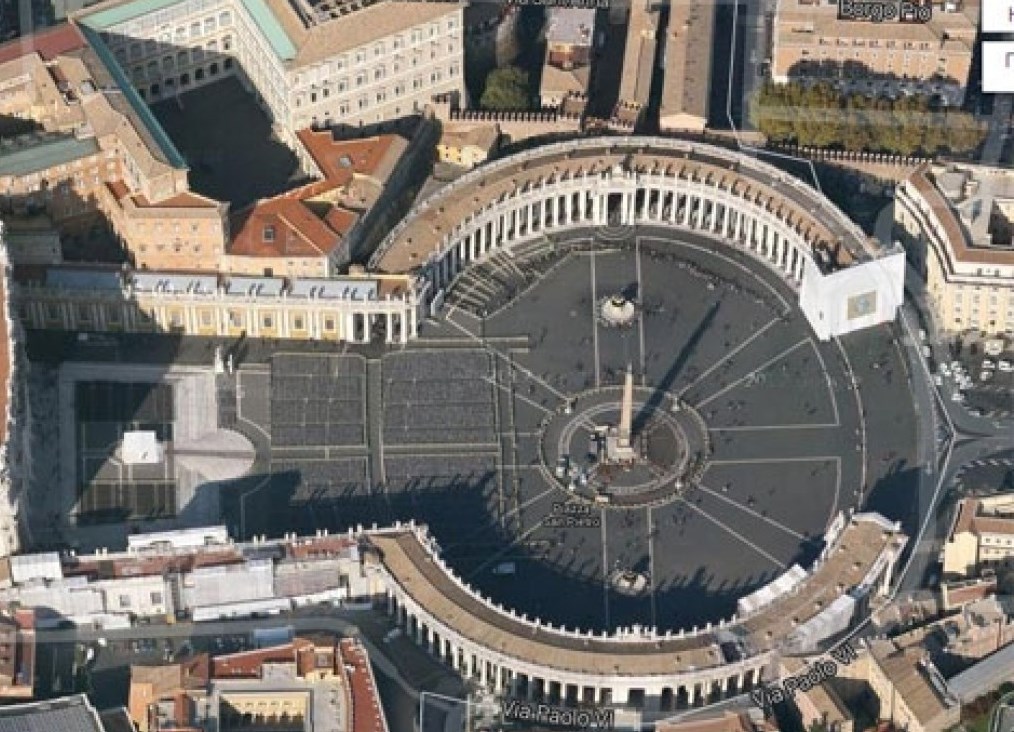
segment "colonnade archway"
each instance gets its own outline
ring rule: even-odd
[[[668,712],[702,706],[736,696],[755,688],[762,680],[762,670],[770,659],[766,654],[750,661],[698,670],[684,674],[668,674],[662,677],[592,676],[554,668],[552,658],[547,658],[544,665],[537,666],[523,660],[511,658],[496,649],[482,647],[470,641],[437,619],[430,617],[408,597],[395,589],[387,591],[385,599],[388,614],[409,639],[460,674],[466,681],[497,695],[557,705],[615,705],[652,712]],[[646,644],[645,653],[651,653],[653,644]]]

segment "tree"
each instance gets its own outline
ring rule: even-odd
[[[844,94],[825,81],[807,85],[794,82],[783,85],[766,83],[750,101],[750,112],[756,128],[773,142],[789,142],[804,146],[830,147],[854,151],[869,151],[908,155],[920,152],[931,154],[944,150],[959,153],[972,151],[984,140],[985,127],[968,114],[959,110],[936,110],[925,96],[904,96],[896,100],[859,94]]]
[[[528,110],[530,106],[530,100],[528,88],[528,73],[513,65],[495,69],[487,76],[484,91],[480,100],[481,109],[498,110]]]

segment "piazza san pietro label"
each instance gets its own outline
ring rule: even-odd
[[[928,23],[932,18],[933,10],[931,3],[926,0],[838,0],[838,19],[849,21],[878,22]]]
[[[511,698],[501,701],[502,716],[505,721],[509,721],[580,730],[613,730],[615,723],[615,710],[603,707],[565,707]]]

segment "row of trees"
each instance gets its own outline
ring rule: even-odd
[[[917,153],[930,154],[940,152],[963,153],[976,149],[985,137],[986,127],[968,113],[955,109],[939,108],[926,96],[903,96],[897,99],[842,93],[829,83],[822,82],[810,85],[798,83],[764,85],[751,101],[750,115],[755,127],[773,142],[798,144],[802,146],[835,147],[851,151],[868,151],[908,155]]]

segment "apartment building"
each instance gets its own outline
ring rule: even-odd
[[[925,274],[927,299],[934,312],[938,329],[945,333],[977,331],[987,335],[1014,335],[1014,173],[1004,169],[975,166],[956,165],[947,167],[938,166],[921,168],[897,187],[895,198],[895,230],[915,264]]]
[[[387,732],[388,728],[366,652],[358,641],[350,638],[340,639],[324,634],[296,637],[291,642],[264,648],[214,656],[200,654],[177,663],[154,666],[131,666],[128,714],[140,732],[187,729],[252,730],[316,730],[320,732]]]
[[[950,694],[944,679],[927,657],[925,650],[919,645],[904,645],[893,640],[874,640],[869,643],[868,684],[880,702],[880,718],[891,723],[898,729],[904,729],[910,732],[945,732],[960,721],[960,706]]]
[[[1010,565],[1014,559],[1014,496],[1002,494],[983,498],[966,498],[959,502],[943,553],[943,570],[945,574],[965,576],[976,575],[985,567]]]
[[[873,22],[839,17],[839,4],[809,0],[779,0],[774,20],[772,78],[778,83],[819,78],[834,82],[845,90],[896,96],[913,92],[937,94],[952,105],[961,104],[968,80],[978,26],[979,0],[962,0],[933,4],[930,22],[902,22],[898,19]]]

